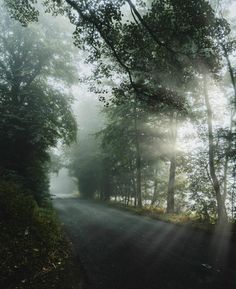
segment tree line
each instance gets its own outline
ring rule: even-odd
[[[196,210],[204,218],[209,220],[213,216],[217,215],[220,222],[227,220],[227,211],[233,214],[234,207],[235,135],[234,129],[235,99],[235,81],[230,56],[234,50],[234,42],[231,38],[229,23],[214,10],[208,1],[150,1],[150,6],[146,0],[136,5],[131,1],[125,1],[130,10],[129,15],[123,16],[121,7],[126,3],[113,2],[103,6],[98,0],[94,5],[88,5],[91,14],[84,16],[81,5],[73,6],[80,16],[77,22],[77,32],[86,22],[88,28],[83,35],[75,33],[76,45],[92,45],[89,61],[96,64],[93,81],[97,83],[96,92],[100,94],[109,107],[103,111],[107,117],[106,127],[96,135],[100,144],[100,165],[95,158],[89,166],[93,173],[78,164],[78,170],[83,177],[78,177],[79,184],[83,184],[86,175],[85,185],[95,177],[97,185],[93,191],[98,193],[102,199],[121,199],[126,203],[141,207],[145,198],[150,204],[163,203],[168,213],[189,209]],[[178,137],[178,128],[191,121],[199,129],[198,137],[203,143],[203,147],[192,153],[183,154],[177,147]],[[214,94],[211,90],[223,89],[231,91],[225,96],[228,110],[228,125],[215,128],[212,98]],[[105,18],[104,14],[93,14],[98,9],[114,13],[112,18]],[[112,79],[114,84],[107,87],[103,84],[106,78]],[[229,82],[224,81],[225,74],[229,75]],[[192,198],[195,202],[188,202],[187,198]],[[118,64],[115,68],[110,61]],[[89,30],[94,27],[93,33]]]
[[[76,76],[74,64],[70,63],[71,51],[66,45],[57,46],[57,41],[64,41],[65,32],[54,29],[42,23],[41,27],[33,26],[24,28],[16,20],[12,19],[3,4],[0,11],[1,19],[0,32],[1,36],[0,43],[0,112],[1,116],[0,125],[0,167],[1,183],[3,187],[19,186],[18,190],[33,196],[36,201],[40,206],[49,195],[49,183],[48,174],[50,167],[50,148],[56,146],[59,140],[68,144],[76,139],[76,123],[72,111],[70,98],[67,94],[65,88],[75,81]],[[60,89],[54,84],[59,81],[64,89]],[[47,39],[51,36],[51,40]]]
[[[107,118],[106,127],[98,133],[97,138],[100,145],[95,158],[89,165],[83,165],[74,159],[72,166],[82,194],[91,184],[88,194],[93,195],[98,194],[104,199],[123,197],[124,201],[142,207],[144,198],[154,203],[163,202],[170,214],[180,207],[190,206],[203,213],[205,218],[217,214],[219,222],[226,222],[229,203],[234,207],[235,147],[235,75],[232,60],[235,45],[230,25],[223,16],[217,3],[203,0],[196,1],[173,0],[133,1],[129,0],[83,1],[66,0],[62,1],[46,0],[44,4],[48,12],[66,15],[75,27],[74,38],[74,45],[86,50],[88,54],[87,61],[94,66],[94,74],[91,79],[93,88],[108,107],[105,111]],[[194,154],[181,154],[177,147],[179,126],[191,121],[198,129],[198,136],[203,142],[202,148]],[[33,1],[5,1],[12,15],[24,25],[31,21],[37,20],[39,12]],[[224,88],[227,105],[228,124],[216,128],[214,111],[213,98],[218,96],[211,91]],[[106,85],[104,81],[108,79],[113,83]],[[229,75],[229,81],[225,82],[225,74]]]

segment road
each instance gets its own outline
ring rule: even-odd
[[[54,199],[54,205],[73,244],[74,250],[83,267],[88,279],[90,289],[206,289],[236,289],[236,243],[229,238],[223,237],[218,234],[210,234],[195,230],[139,216],[102,204],[76,199]]]

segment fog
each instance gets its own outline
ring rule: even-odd
[[[221,4],[211,1],[212,8],[207,1],[202,5],[195,3],[196,7],[188,7],[189,11],[197,10],[209,15],[198,20],[198,15],[191,13],[191,22],[181,15],[187,11],[179,9],[173,10],[170,2],[166,7],[161,1],[146,1],[146,5],[142,5],[138,2],[117,3],[112,6],[113,12],[105,25],[99,15],[96,24],[92,18],[84,25],[83,5],[72,13],[64,7],[48,6],[48,13],[44,13],[45,6],[38,4],[37,8],[40,12],[38,22],[29,21],[28,27],[18,27],[16,21],[6,16],[4,27],[10,29],[1,45],[4,52],[2,58],[3,86],[14,94],[22,91],[22,97],[17,96],[16,100],[22,104],[28,122],[37,115],[35,111],[41,112],[36,120],[27,128],[31,134],[25,147],[35,144],[30,155],[39,150],[39,155],[29,167],[42,172],[42,187],[46,187],[47,169],[50,173],[50,194],[56,196],[70,197],[76,193],[82,197],[116,201],[140,208],[148,204],[168,213],[185,213],[214,221],[216,216],[220,214],[233,218],[235,202],[235,161],[234,157],[235,111],[235,97],[236,89],[234,76],[235,56],[234,42],[235,28],[234,4],[225,0]],[[92,13],[93,9],[103,9],[96,0],[85,13]],[[15,53],[10,49],[17,35],[17,28],[22,37],[14,43]],[[14,80],[9,80],[9,70],[15,69],[11,62],[19,66],[12,73]],[[46,164],[51,151],[55,153],[55,158]],[[30,99],[28,87],[36,97]],[[174,12],[167,19],[165,14],[170,10]],[[13,114],[16,109],[12,103],[12,111],[6,111]],[[18,82],[18,69],[22,73]],[[165,32],[165,28],[169,30],[170,38]],[[4,61],[10,67],[5,70]],[[4,100],[9,106],[7,96]],[[19,171],[24,171],[23,164]],[[107,24],[110,30],[105,29]],[[155,28],[158,33],[154,35]],[[24,163],[19,159],[18,163]]]
[[[50,190],[51,196],[58,198],[74,197],[78,195],[78,190],[77,183],[76,185],[77,180],[74,180],[69,174],[68,169],[64,168],[63,168],[57,173],[59,174],[51,174],[50,179]]]
[[[2,288],[68,288],[77,288],[77,279],[72,277],[80,261],[84,267],[79,271],[78,278],[85,273],[91,288],[111,289],[182,288],[196,289],[215,288],[235,288],[236,252],[235,237],[236,199],[236,4],[230,0],[84,0],[34,1],[0,0],[0,217],[2,253],[1,271],[5,271]],[[70,281],[61,282],[64,275]]]
[[[176,158],[175,163],[177,167],[173,181],[175,182],[175,199],[176,211],[202,211],[204,206],[216,206],[214,199],[209,191],[211,186],[201,182],[207,182],[206,177],[211,179],[210,170],[206,165],[208,152],[207,135],[208,128],[204,94],[201,87],[203,83],[203,77],[197,74],[187,87],[181,87],[176,84],[173,75],[168,80],[166,72],[152,72],[153,80],[157,79],[165,86],[176,90],[178,94],[188,98],[194,116],[179,114],[178,119],[173,118],[171,110],[166,113],[149,111],[142,108],[142,102],[134,104],[140,108],[132,108],[132,103],[137,101],[130,96],[131,102],[125,100],[123,104],[117,106],[110,102],[111,94],[126,81],[126,76],[115,69],[113,74],[103,75],[98,67],[103,67],[111,71],[110,63],[112,60],[105,52],[101,59],[93,61],[86,61],[90,56],[91,50],[84,51],[78,49],[74,51],[78,76],[78,82],[70,87],[70,92],[73,96],[72,108],[78,127],[77,142],[69,147],[59,146],[57,153],[65,158],[65,167],[60,170],[58,176],[51,174],[51,194],[58,195],[70,196],[76,191],[85,197],[86,193],[80,192],[80,185],[84,182],[94,183],[94,187],[90,187],[89,197],[106,198],[106,194],[114,201],[137,204],[136,198],[139,193],[129,187],[139,186],[142,193],[143,204],[156,204],[157,206],[168,207],[166,197],[171,191],[171,165],[174,157]],[[230,84],[230,75],[227,71],[227,65],[221,69],[221,78],[220,82],[215,81],[214,76],[209,74],[206,88],[214,119],[211,125],[216,134],[235,129],[232,125],[232,102],[233,88]],[[228,179],[223,182],[225,171],[220,151],[224,150],[224,140],[216,140],[219,151],[217,157],[222,165],[216,168],[223,191],[226,185],[231,192],[226,200],[226,208],[229,214],[234,204],[232,200],[234,192],[234,180],[228,170],[233,170],[233,161],[227,164]],[[126,164],[126,159],[128,155],[131,163],[138,161],[132,155],[138,144],[128,136],[136,131],[140,134],[139,143],[139,155],[142,168],[141,173],[143,180],[138,180],[138,170],[132,166],[128,168]],[[224,14],[226,18],[233,27],[235,15],[234,10],[225,6]],[[127,4],[123,8],[123,22],[130,21],[135,23]],[[108,179],[111,171],[115,171],[117,175],[113,175],[107,184],[101,182],[103,172]],[[64,31],[73,31],[73,25],[64,22]],[[136,129],[132,123],[135,119],[132,115],[132,109],[136,109]],[[137,81],[143,81],[143,77],[140,73],[133,78]],[[113,163],[112,167],[105,168],[103,163],[108,161]],[[115,137],[112,132],[120,134],[119,124],[123,131],[123,135]],[[233,66],[235,60],[233,53],[229,58]],[[198,207],[199,199],[205,205]],[[61,188],[60,193],[56,193],[57,188]],[[128,195],[122,190],[129,190]],[[127,142],[130,146],[129,150],[126,146]],[[104,108],[108,101],[109,106]],[[202,62],[199,66],[205,66]],[[209,209],[209,215],[213,213]],[[46,20],[50,21],[49,15]],[[102,186],[104,191],[100,192]],[[123,156],[119,155],[123,151]],[[196,180],[192,180],[194,175]]]

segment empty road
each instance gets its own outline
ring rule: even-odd
[[[90,289],[209,289],[236,289],[236,243],[228,238],[215,234],[208,234],[197,230],[193,230],[140,216],[101,204],[72,198],[70,199],[54,199],[54,205],[74,247],[75,252],[85,271],[88,279]]]

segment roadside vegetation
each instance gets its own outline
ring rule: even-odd
[[[60,280],[64,280],[71,259],[68,246],[64,238],[50,201],[49,178],[51,171],[58,171],[64,165],[77,184],[80,195],[84,198],[119,203],[137,213],[176,223],[198,225],[203,228],[218,225],[234,224],[236,207],[236,74],[235,64],[236,42],[235,37],[236,15],[233,11],[235,7],[231,0],[88,0],[84,1],[68,0],[0,0],[0,194],[1,256],[2,280],[4,288],[45,288],[66,288]],[[79,103],[78,114],[86,118],[87,122],[77,122],[72,109],[73,98],[84,84],[90,95],[95,95],[103,105],[102,111],[93,105],[91,110]],[[64,154],[64,164],[60,163],[60,154]],[[55,18],[46,17],[47,13]]]
[[[233,223],[235,218],[236,201],[235,170],[235,103],[236,96],[235,75],[235,16],[230,16],[231,1],[177,1],[138,1],[135,6],[132,1],[105,1],[108,6],[99,5],[99,1],[90,5],[85,18],[82,4],[72,5],[79,17],[75,34],[76,45],[80,47],[93,43],[87,62],[93,63],[94,73],[89,79],[92,90],[105,102],[105,108],[100,112],[91,112],[94,126],[83,126],[79,132],[79,146],[73,146],[71,150],[71,175],[77,179],[79,192],[85,198],[98,198],[104,201],[111,200],[141,209],[144,207],[159,208],[170,216],[184,215],[196,217],[199,221],[210,224],[219,223],[223,225],[228,222]],[[101,16],[105,6],[111,17],[105,19]],[[88,25],[81,38],[79,33],[84,22]],[[101,15],[93,15],[95,9],[101,9]],[[89,26],[95,26],[94,34],[90,34]]]
[[[0,287],[6,289],[30,289],[46,289],[50,288],[67,289],[76,289],[85,288],[85,283],[84,276],[74,259],[71,249],[71,245],[64,235],[63,229],[57,219],[57,217],[49,202],[43,207],[39,207],[31,196],[23,191],[19,186],[6,182],[1,182],[0,189],[0,205],[1,209],[0,216],[0,231],[1,229],[0,242],[1,246],[0,251],[0,268],[1,274],[0,283]]]
[[[57,46],[57,41],[65,38],[65,32],[53,29],[53,25],[43,19],[39,25],[35,25],[25,28],[9,14],[2,1],[0,1],[0,93],[0,232],[0,288],[7,289],[42,289],[57,288],[66,289],[81,288],[83,276],[73,258],[71,245],[66,238],[50,201],[49,188],[49,173],[53,167],[50,161],[50,149],[56,146],[59,141],[66,145],[74,141],[76,137],[76,124],[71,108],[71,97],[66,91],[67,86],[73,84],[76,70],[71,61],[73,54],[71,49],[64,45]],[[65,72],[67,67],[70,72]],[[57,88],[60,82],[61,88]]]
[[[137,215],[148,217],[152,219],[174,224],[187,227],[191,229],[197,229],[202,230],[206,232],[215,234],[215,233],[227,236],[231,236],[232,238],[236,238],[236,225],[235,221],[230,221],[224,226],[218,226],[217,219],[212,218],[210,221],[201,216],[197,213],[186,213],[188,212],[176,213],[170,214],[165,212],[163,208],[154,207],[149,205],[145,205],[141,208],[136,207],[131,205],[127,205],[120,202],[110,201],[105,204],[123,210],[130,212]]]

